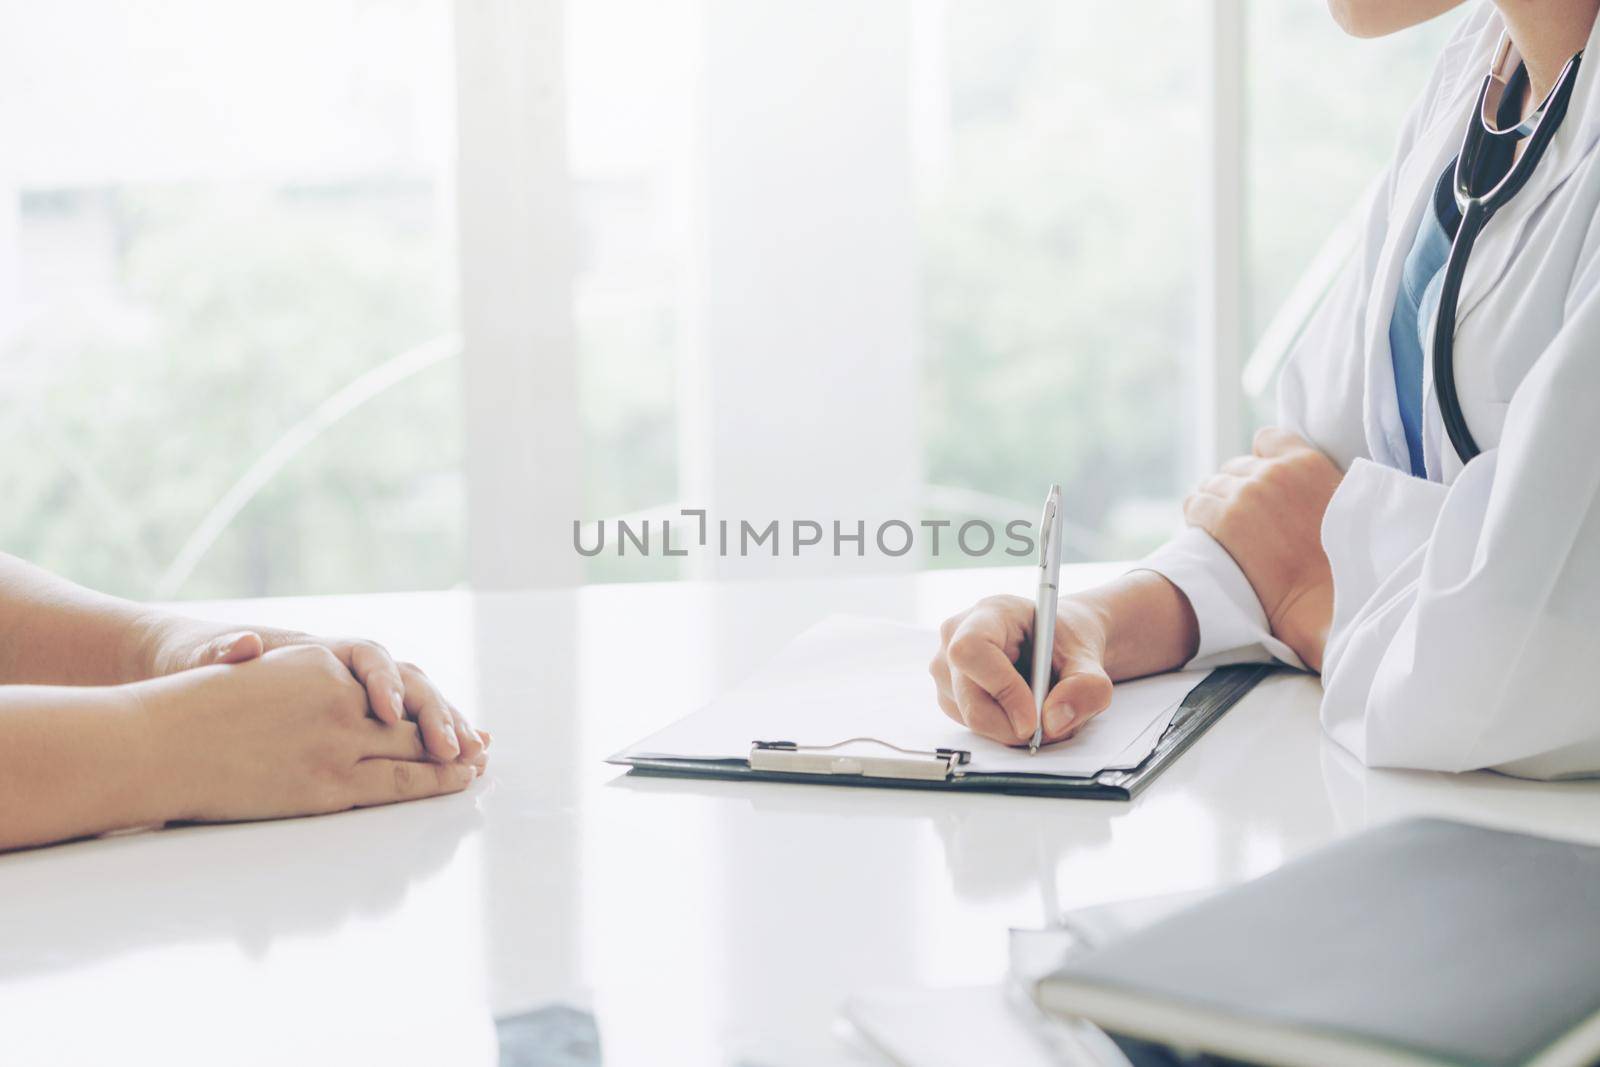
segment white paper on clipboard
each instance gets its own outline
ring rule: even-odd
[[[635,758],[718,760],[745,760],[755,742],[789,742],[802,748],[833,746],[853,738],[864,738],[909,750],[957,749],[971,753],[960,772],[1090,777],[1105,769],[1135,767],[1153,750],[1182,699],[1208,674],[1204,671],[1177,672],[1117,684],[1110,707],[1079,730],[1072,739],[1045,746],[1036,755],[980,737],[941,713],[927,666],[940,645],[935,630],[852,616],[833,616],[803,633],[753,676],[706,707],[612,757],[614,762]]]

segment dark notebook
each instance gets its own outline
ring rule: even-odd
[[[1600,1060],[1600,848],[1440,820],[1422,819],[1393,824],[1340,842],[1074,959],[1037,986],[1038,1001],[1049,1011],[1087,1018],[1115,1034],[1252,1062],[1327,1067],[1343,1065],[1450,1065],[1576,1067]]]

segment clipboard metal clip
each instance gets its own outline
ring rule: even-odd
[[[946,781],[956,777],[971,758],[970,751],[955,749],[916,750],[906,749],[871,737],[856,737],[825,746],[804,746],[785,741],[754,741],[748,758],[751,770],[794,774],[852,776],[887,779]],[[856,749],[862,746],[873,746],[890,751],[885,755],[872,755],[843,749]]]

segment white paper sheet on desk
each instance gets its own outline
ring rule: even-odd
[[[1091,776],[1104,769],[1136,766],[1154,747],[1177,707],[1206,671],[1176,672],[1116,685],[1111,706],[1066,741],[1046,746],[1035,755],[979,737],[942,714],[927,667],[939,644],[937,632],[892,622],[837,615],[801,634],[755,675],[702,710],[653,735],[614,758],[653,757],[733,760],[747,758],[753,742],[787,741],[803,746],[832,745],[851,738],[868,737],[909,749],[963,748],[973,755],[966,772]]]

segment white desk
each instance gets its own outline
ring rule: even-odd
[[[933,623],[988,591],[1027,591],[1027,571],[991,571],[801,583],[614,586],[564,593],[476,596],[460,593],[294,599],[208,606],[215,617],[369,635],[422,664],[496,736],[491,773],[464,796],[309,820],[136,834],[0,857],[0,1063],[248,1063],[495,1064],[494,1018],[560,1002],[595,1012],[606,1067],[673,1064],[777,1067],[855,1062],[830,1033],[837,1005],[851,990],[882,985],[973,984],[1002,975],[1007,927],[1040,925],[1053,908],[1213,886],[1255,875],[1332,838],[1411,813],[1438,813],[1600,841],[1600,785],[1540,785],[1496,777],[1365,771],[1319,735],[1313,680],[1278,676],[1257,689],[1133,804],[776,785],[627,779],[602,758],[704,702],[806,626],[839,609]],[[1079,567],[1066,580],[1085,585],[1106,571]]]

